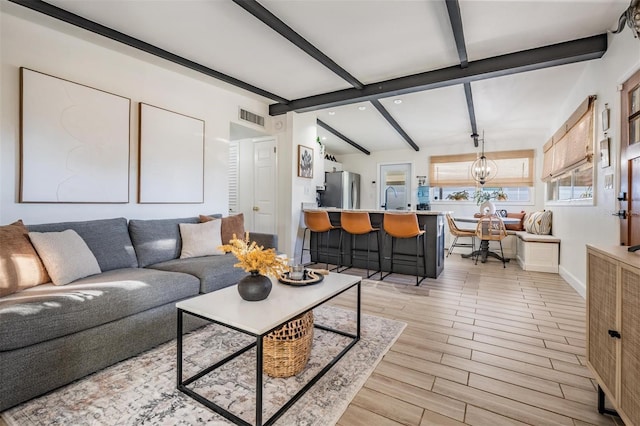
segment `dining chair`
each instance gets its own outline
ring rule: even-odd
[[[446,217],[450,233],[454,238],[448,250],[446,258],[450,255],[455,247],[471,247],[473,253],[475,250],[475,240],[476,234],[475,230],[466,230],[458,228],[453,218],[450,213],[446,213]],[[458,243],[458,239],[461,237],[471,238],[471,243]]]
[[[499,255],[505,269],[506,267],[506,262],[504,255],[502,244],[502,240],[507,237],[507,232],[504,223],[500,217],[494,214],[495,215],[486,215],[479,218],[476,229],[476,235],[481,241],[481,249],[476,253],[475,264],[477,264],[478,257],[483,251],[487,252],[489,249],[489,245],[490,241],[499,241],[501,254]]]

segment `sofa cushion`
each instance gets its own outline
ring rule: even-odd
[[[545,235],[535,234],[529,233],[525,231],[516,232],[516,236],[523,241],[527,242],[550,243],[559,243],[561,242],[560,238],[556,237],[552,235],[548,235],[544,234]]]
[[[520,231],[524,230],[524,222],[526,214],[526,212],[522,211],[519,213],[507,213],[506,216],[508,218],[515,218],[520,219],[520,222],[515,224],[505,224],[505,227],[507,230]]]
[[[0,226],[0,297],[37,285],[46,283],[50,280],[45,268],[28,237],[28,230],[20,220],[9,225],[4,226]]]
[[[222,256],[212,256],[184,259],[178,259],[151,265],[148,267],[167,271],[180,272],[190,274],[200,279],[200,293],[206,293],[217,290],[236,284],[239,280],[247,275],[244,270],[233,266],[238,262],[234,255],[229,253]]]
[[[234,235],[240,239],[245,239],[244,217],[242,213],[235,215],[221,218],[221,236],[223,244],[228,244],[230,240],[232,240]],[[206,222],[211,221],[216,218],[211,216],[201,215],[200,214],[199,218],[201,222]]]
[[[193,276],[150,269],[128,268],[110,271],[82,279],[65,286],[55,286],[51,284],[36,286],[0,299],[0,351],[12,350],[67,335],[116,320],[136,313],[199,294],[199,280]]]
[[[548,210],[544,211],[533,212],[528,214],[527,215],[524,223],[526,231],[533,234],[546,235],[551,233],[552,227],[552,212]]]
[[[84,241],[75,231],[69,229],[61,232],[30,232],[29,237],[39,255],[43,262],[52,281],[56,285],[65,285],[78,279],[92,275],[99,274],[101,270],[95,257]]]
[[[186,218],[159,219],[145,220],[129,220],[129,232],[138,260],[139,267],[145,267],[149,265],[178,258],[181,252],[181,241],[179,227],[179,223],[199,223],[199,217],[190,217]],[[219,217],[221,215],[211,215]]]
[[[222,243],[220,228],[221,220],[216,219],[205,223],[187,224],[183,223],[179,225],[182,244],[180,259],[213,255],[224,255],[225,253],[220,247]]]
[[[268,234],[264,233],[250,232],[249,237],[250,241],[256,242],[256,244],[265,248],[271,248],[278,249],[278,238],[276,234]]]
[[[80,235],[94,255],[102,271],[124,268],[138,267],[137,261],[127,226],[127,219],[123,218],[108,219],[45,224],[27,225],[28,231],[41,232],[60,232],[69,229],[76,231]]]

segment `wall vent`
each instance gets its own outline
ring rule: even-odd
[[[245,121],[264,127],[265,119],[264,117],[251,112],[241,108],[239,110],[239,119]]]

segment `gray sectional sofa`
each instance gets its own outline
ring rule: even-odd
[[[129,220],[124,218],[35,225],[27,226],[31,232],[57,232],[72,228],[82,237],[98,261],[102,273],[84,278],[63,286],[43,284],[0,298],[0,411],[42,394],[172,339],[176,333],[176,302],[235,284],[247,273],[232,266],[237,262],[232,254],[180,259],[181,243],[179,223],[199,223],[198,217],[152,220]],[[266,247],[277,248],[277,236],[252,233],[249,238]],[[204,324],[192,318],[185,328],[192,330]]]

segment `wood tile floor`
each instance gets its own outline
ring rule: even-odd
[[[365,281],[363,287],[363,312],[404,321],[408,326],[351,403],[339,422],[339,426],[370,425],[575,425],[623,425],[620,420],[598,414],[596,384],[585,364],[585,301],[559,275],[522,271],[514,261],[503,268],[501,262],[489,260],[486,264],[474,265],[473,261],[453,254],[446,262],[444,271],[437,280],[427,279],[417,288],[413,277],[393,274],[383,281]],[[345,306],[353,306],[353,294],[338,300]],[[354,269],[344,272],[363,276],[365,271]]]
[[[474,265],[473,261],[453,254],[446,262],[444,271],[437,280],[427,279],[417,288],[413,277],[393,274],[383,281],[367,281],[363,287],[363,312],[405,321],[408,326],[351,403],[339,422],[338,426],[435,425],[575,425],[622,425],[621,421],[597,414],[595,382],[585,365],[584,348],[584,300],[558,275],[522,271],[514,261],[503,268],[501,263],[490,260],[485,264]],[[345,295],[337,303],[353,307],[353,295]],[[365,271],[354,269],[344,273],[364,275]]]

